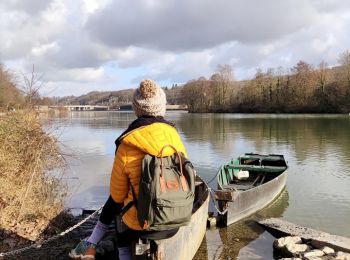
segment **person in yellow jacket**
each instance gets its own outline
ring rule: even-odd
[[[174,124],[165,120],[164,117],[166,110],[166,96],[163,90],[152,80],[143,80],[134,92],[132,106],[137,119],[130,124],[128,128],[115,142],[116,146],[116,150],[110,182],[110,195],[104,206],[99,219],[90,237],[82,241],[70,252],[69,256],[74,259],[94,259],[96,252],[96,245],[102,238],[115,216],[119,214],[124,206],[134,199],[133,191],[138,198],[139,185],[141,176],[141,169],[143,157],[147,154],[159,156],[162,148],[166,145],[172,145],[178,151],[183,153],[187,157],[185,148]],[[143,231],[138,221],[136,208],[133,206],[123,214],[123,221],[129,229],[122,233],[117,233],[119,258],[121,260],[131,259],[130,245],[132,240],[147,231]],[[175,152],[170,148],[165,148],[162,156],[170,156]],[[169,234],[174,233],[171,230]]]

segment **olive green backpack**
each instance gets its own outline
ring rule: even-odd
[[[192,164],[183,154],[179,152],[172,145],[165,145],[160,152],[160,157],[153,156],[148,154],[143,159],[142,164],[141,177],[139,189],[139,196],[137,200],[135,194],[132,188],[134,200],[132,203],[136,206],[138,213],[138,219],[141,227],[145,230],[161,231],[175,228],[186,225],[189,223],[191,217],[194,199],[195,179],[195,171]],[[172,155],[167,157],[163,157],[163,152],[165,147],[170,147],[176,152]],[[127,205],[125,208],[131,208]]]

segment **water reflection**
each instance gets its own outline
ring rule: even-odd
[[[350,235],[350,226],[345,224],[350,213],[349,167],[350,163],[350,121],[348,116],[338,115],[323,116],[307,115],[238,115],[230,114],[214,115],[210,114],[194,115],[182,114],[182,119],[179,123],[192,153],[190,153],[198,163],[207,181],[215,173],[217,168],[231,157],[245,152],[272,153],[284,154],[288,161],[290,166],[287,184],[290,194],[291,207],[286,211],[286,217],[290,220],[302,225],[306,225],[342,235]]]
[[[349,154],[350,140],[349,136],[350,124],[350,120],[345,116],[322,117],[298,116],[293,117],[289,116],[269,116],[243,117],[239,115],[222,114],[220,115],[204,114],[200,115],[186,114],[182,114],[182,118],[180,125],[189,142],[196,142],[209,143],[211,147],[215,152],[225,156],[230,153],[236,142],[243,141],[248,144],[248,148],[253,147],[258,151],[276,151],[282,148],[290,151],[299,164],[312,157],[316,157],[321,160],[324,155],[329,153],[329,149],[336,148],[333,152],[341,158],[345,163],[349,163]]]
[[[255,222],[258,220],[271,217],[282,217],[289,204],[289,196],[288,192],[285,188],[277,199],[267,207],[257,213],[234,224],[226,228],[220,228],[210,232],[218,232],[220,241],[214,241],[210,244],[207,243],[208,238],[202,245],[195,258],[199,260],[206,259],[210,260],[215,259],[220,251],[219,256],[223,259],[234,259],[239,255],[242,257],[239,259],[251,259],[246,256],[251,253],[249,250],[240,252],[240,250],[256,239],[264,233],[264,229]],[[267,244],[266,239],[271,237],[265,233],[261,240],[256,241],[257,244],[255,254],[261,256],[267,257],[261,259],[273,259],[266,256],[273,254],[272,249],[272,243]],[[212,252],[217,252],[213,256]],[[208,235],[213,236],[211,233]],[[261,251],[258,251],[260,247]],[[270,242],[272,241],[272,237]]]

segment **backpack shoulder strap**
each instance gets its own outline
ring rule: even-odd
[[[136,198],[136,194],[133,187],[131,183],[130,184],[131,190],[132,192],[133,200],[128,203],[128,204],[123,207],[121,212],[120,215],[121,216],[122,216],[133,206],[137,207],[137,204],[138,202]]]

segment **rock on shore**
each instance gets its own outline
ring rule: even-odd
[[[299,259],[302,260],[350,260],[350,254],[340,251],[337,252],[332,248],[325,246],[321,248],[317,248],[311,245],[309,240],[304,240],[300,237],[296,236],[288,236],[286,237],[282,237],[275,240],[273,246],[274,246],[275,254],[277,259],[290,260],[294,259],[295,260]]]
[[[279,218],[272,218],[259,221],[259,224],[265,227],[267,231],[268,231],[277,237],[286,236],[297,236],[301,237],[301,239],[309,241],[309,244],[316,248],[320,248],[326,246],[330,247],[337,251],[341,251],[345,252],[350,253],[350,238],[340,236],[331,234],[325,232],[302,226],[295,224]]]

